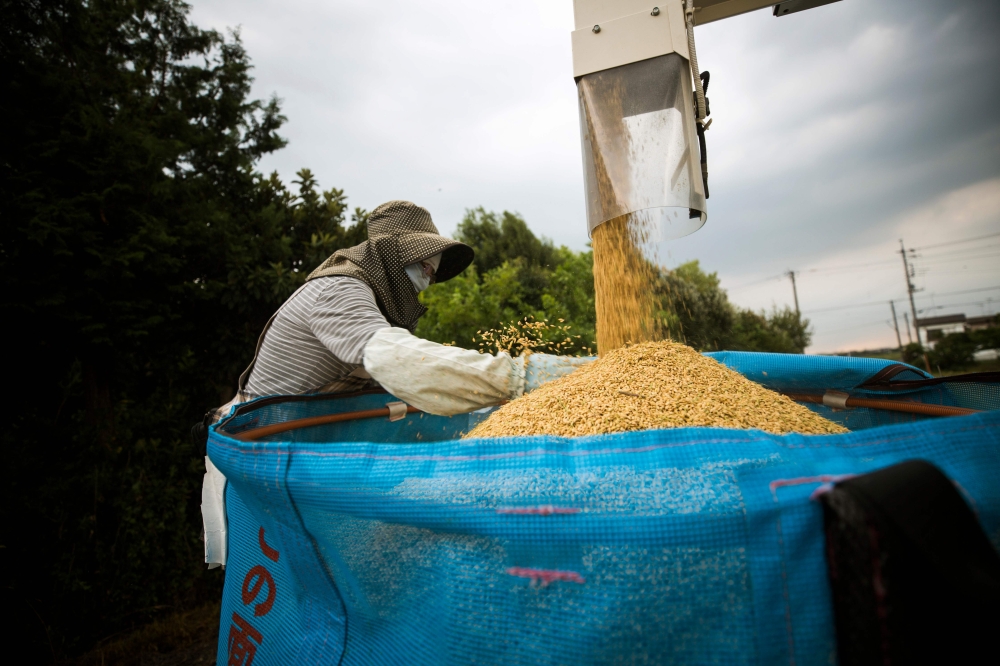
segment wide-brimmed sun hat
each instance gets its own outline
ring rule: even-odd
[[[364,280],[374,291],[379,306],[392,324],[413,329],[417,320],[426,310],[417,299],[417,293],[403,267],[441,254],[441,261],[435,273],[435,282],[443,282],[461,273],[474,259],[474,251],[467,244],[441,236],[433,222],[429,211],[409,201],[391,201],[374,208],[368,220],[368,241],[353,247],[337,251],[310,274],[307,280],[336,275],[346,275]]]

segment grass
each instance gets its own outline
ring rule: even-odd
[[[215,664],[219,625],[220,603],[212,603],[191,610],[178,612],[155,621],[127,635],[115,638],[96,648],[74,663],[78,666],[190,666]]]
[[[960,367],[947,370],[940,370],[937,367],[933,373],[936,377],[944,377],[975,372],[1000,372],[1000,359],[994,360],[976,362],[970,365]]]

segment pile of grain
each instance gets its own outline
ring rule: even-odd
[[[575,436],[672,427],[709,426],[746,429],[753,428],[775,433],[831,434],[848,432],[845,428],[825,419],[788,398],[765,388],[686,346],[671,342],[648,342],[614,350],[568,376],[551,382],[503,406],[470,432],[466,437],[493,437],[543,434]]]

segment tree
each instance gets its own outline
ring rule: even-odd
[[[756,313],[750,310],[737,310],[737,316],[726,349],[734,350],[801,354],[809,343],[811,336],[808,330],[808,320],[804,320],[791,308],[786,307],[782,309],[773,309],[769,315],[764,312]]]
[[[277,133],[284,120],[277,100],[250,100],[251,65],[236,33],[228,38],[192,25],[180,0],[50,0],[5,3],[0,42],[5,67],[0,115],[7,130],[0,137],[0,268],[8,327],[8,375],[17,385],[8,399],[8,421],[2,437],[7,463],[3,498],[5,586],[12,598],[8,608],[23,649],[48,658],[75,653],[97,638],[144,621],[157,608],[182,606],[217,596],[222,577],[201,566],[199,492],[203,463],[187,432],[206,409],[228,400],[266,319],[304,279],[309,270],[336,249],[365,238],[367,212],[356,208],[351,227],[342,190],[319,191],[312,173],[302,170],[292,194],[275,175],[265,178],[253,170],[260,157],[285,145]]]
[[[661,271],[657,286],[658,301],[660,305],[659,317],[665,330],[672,339],[682,341],[700,350],[709,351],[731,348],[731,336],[736,314],[720,285],[716,273],[705,274],[696,260],[682,265],[671,271]]]
[[[977,348],[976,342],[968,332],[958,332],[945,335],[937,341],[933,349],[929,351],[929,359],[932,367],[947,370],[959,368],[974,363],[974,354]]]
[[[501,214],[485,211],[482,207],[468,211],[457,229],[456,238],[470,245],[476,252],[476,260],[463,274],[445,283],[434,285],[421,294],[421,301],[429,308],[417,327],[416,334],[427,339],[477,349],[476,332],[527,318],[559,324],[563,319],[576,342],[565,349],[566,353],[588,353],[594,346],[594,299],[591,252],[577,253],[564,247],[556,248],[549,240],[537,238],[519,215],[505,211]]]
[[[537,238],[522,217],[515,213],[505,211],[501,214],[486,211],[483,207],[467,210],[465,216],[457,228],[456,238],[476,249],[476,256],[474,262],[479,274],[483,275],[496,268],[506,261],[515,258],[524,259],[524,267],[551,269],[558,263],[557,252],[550,240]]]
[[[569,353],[586,353],[595,347],[595,321],[592,253],[553,247],[550,241],[536,238],[522,218],[511,212],[495,213],[479,208],[468,210],[455,235],[476,250],[476,261],[464,274],[444,284],[432,286],[420,297],[429,310],[418,326],[417,335],[433,340],[477,349],[476,332],[526,318],[566,323],[581,338]],[[810,342],[809,323],[789,308],[757,313],[732,306],[715,273],[705,273],[696,260],[670,270],[660,270],[656,287],[660,327],[670,338],[707,352],[721,349],[802,353]]]
[[[809,323],[791,308],[773,309],[770,314],[740,309],[731,304],[715,273],[707,274],[701,270],[699,262],[695,260],[684,264],[671,271],[662,271],[657,289],[661,305],[660,318],[670,336],[703,351],[730,350],[802,353],[810,342]]]

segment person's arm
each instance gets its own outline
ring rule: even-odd
[[[370,287],[362,281],[351,278],[340,278],[333,281],[314,302],[309,318],[311,330],[336,357],[347,364],[363,366],[367,373],[393,395],[423,411],[441,415],[452,415],[502,403],[567,373],[589,360],[538,354],[513,359],[506,353],[491,355],[444,345],[417,338],[404,329],[390,327],[378,307]]]
[[[518,397],[524,392],[524,358],[513,359],[505,352],[492,355],[441,344],[418,338],[402,328],[384,328],[371,337],[364,349],[364,366],[367,372],[388,391],[405,402],[425,412],[440,415],[450,415],[467,412]]]

